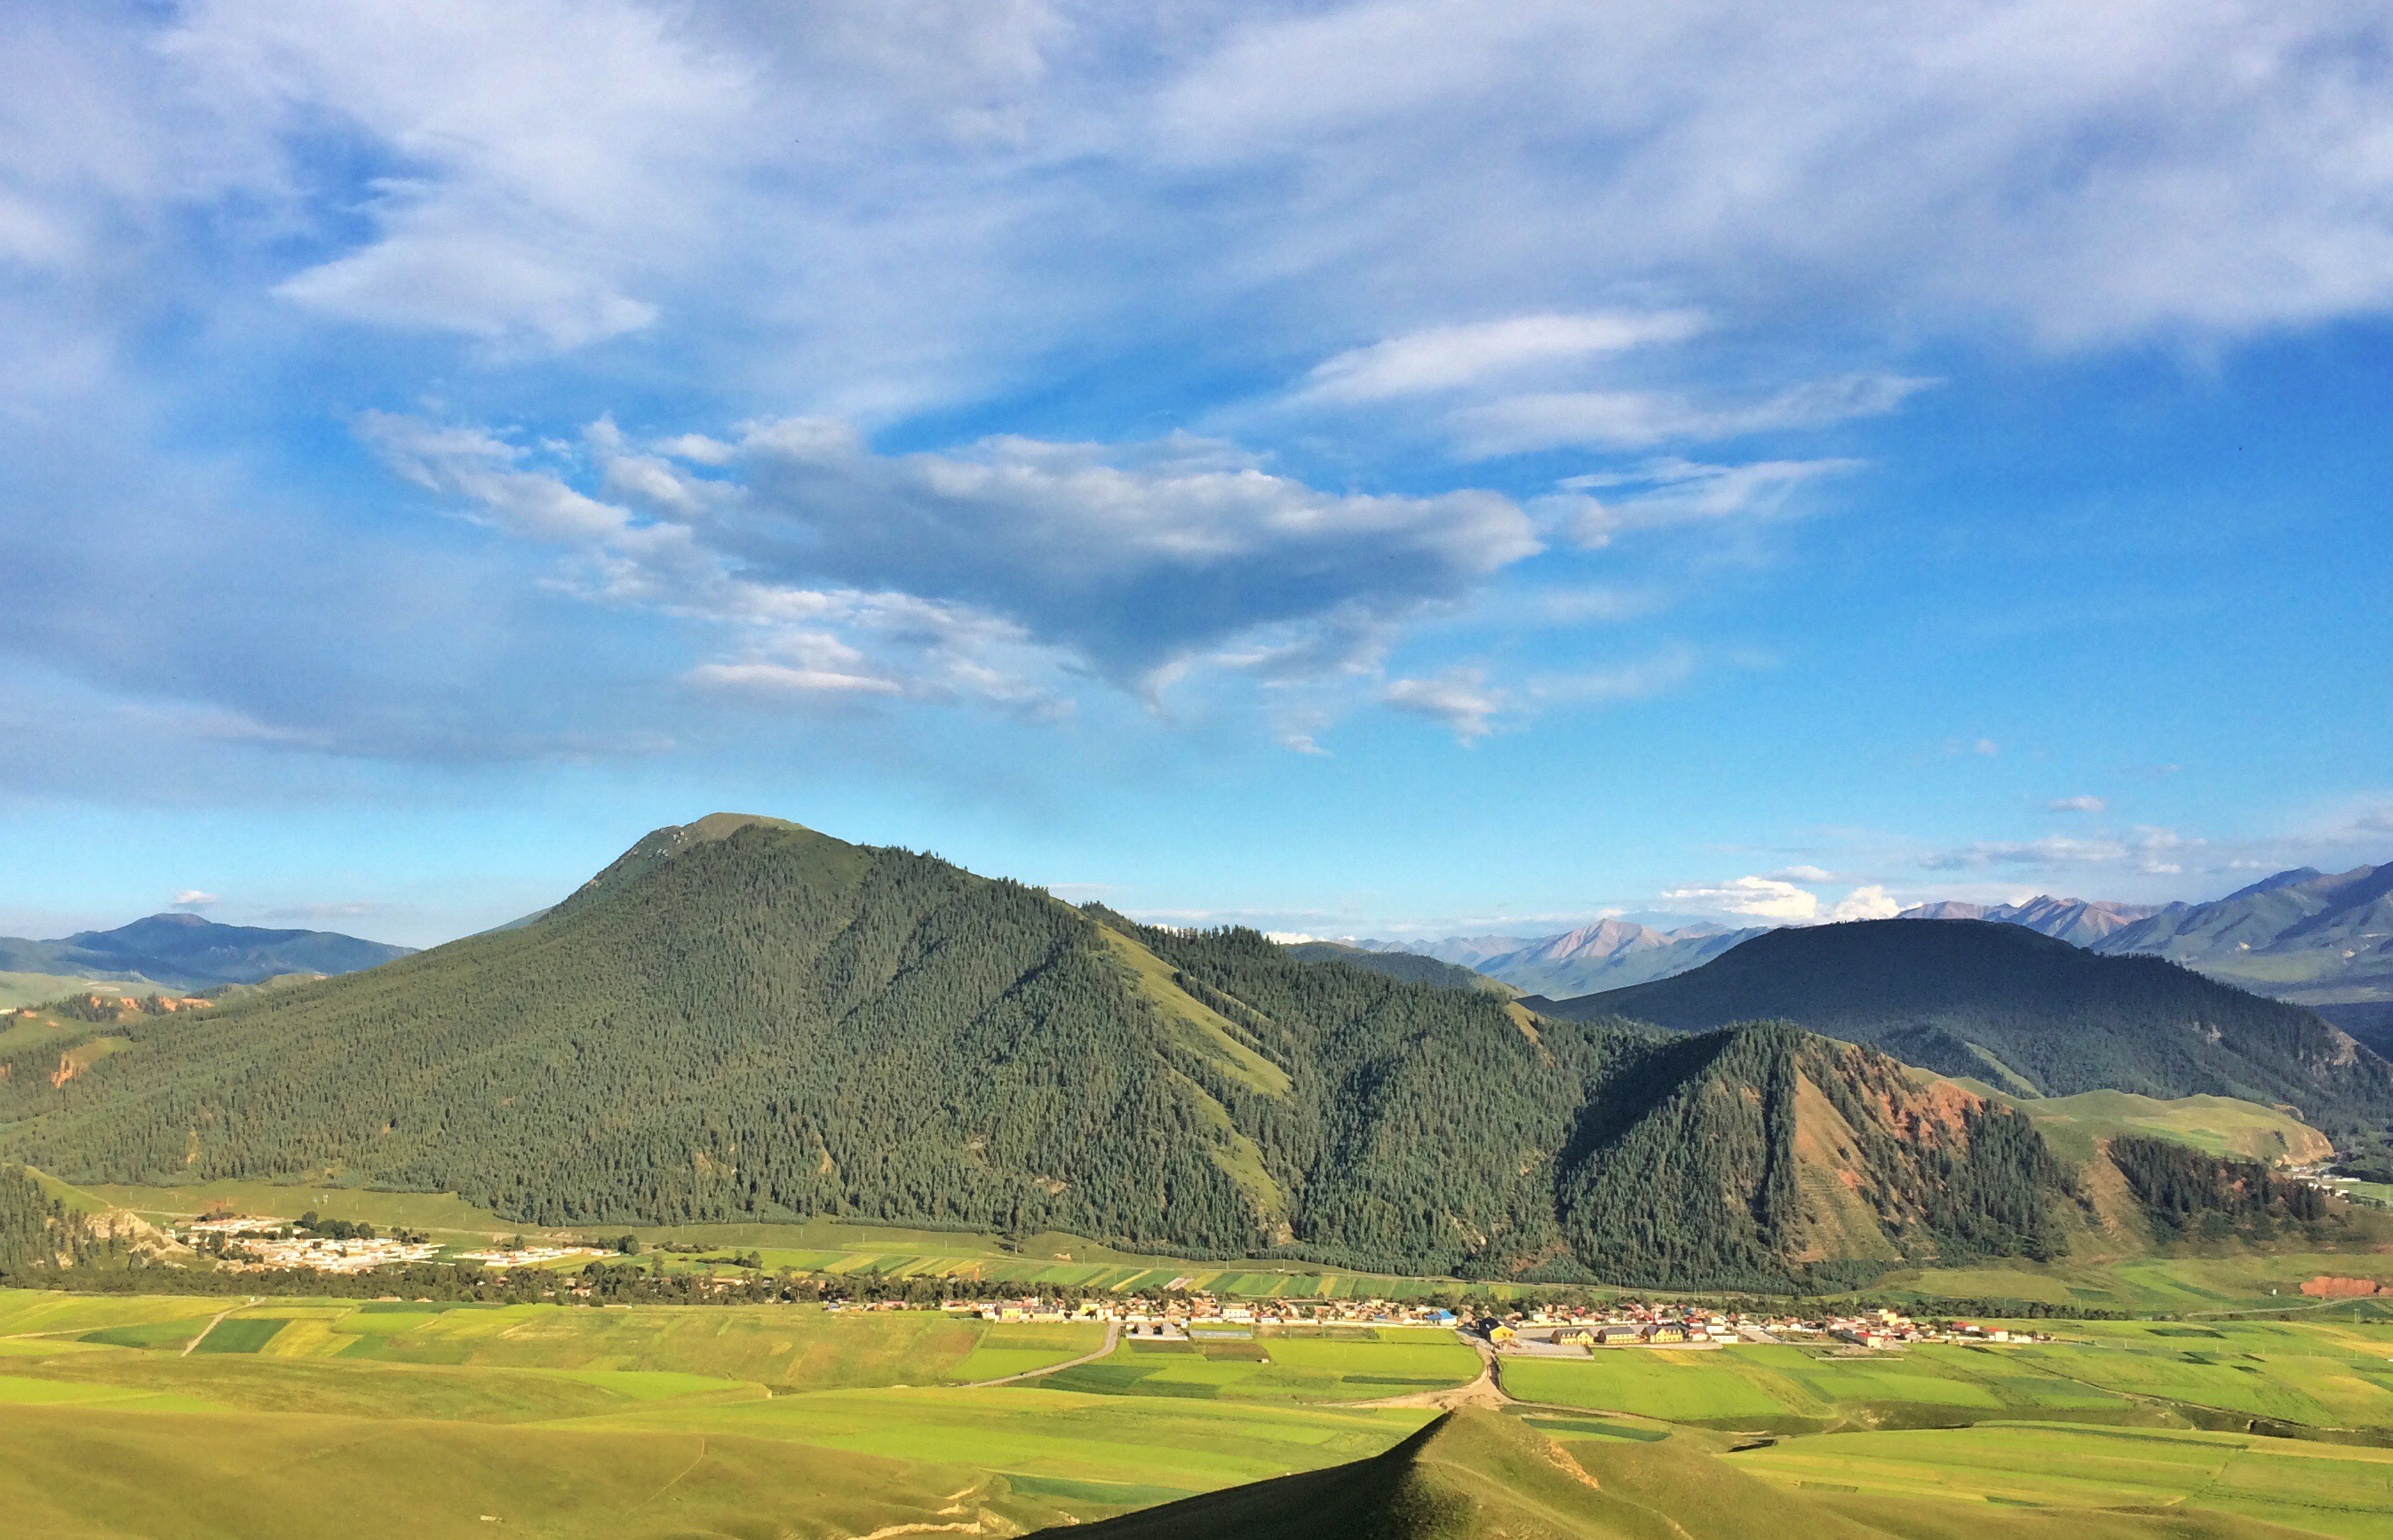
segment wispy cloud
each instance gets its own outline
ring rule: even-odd
[[[1312,370],[1299,398],[1343,403],[1371,402],[1481,384],[1526,369],[1583,360],[1641,347],[1686,340],[1705,328],[1706,318],[1692,309],[1643,313],[1539,314],[1478,323],[1431,328],[1339,354]]]
[[[2209,844],[2205,839],[2184,836],[2165,828],[2141,826],[2117,834],[2087,837],[2054,836],[2021,842],[1980,842],[1957,848],[1928,852],[1916,863],[1928,870],[1943,871],[2017,868],[2057,871],[2078,868],[2119,868],[2144,875],[2176,875],[2184,869],[2183,863]]]
[[[1480,458],[1570,446],[1612,450],[1639,449],[1664,443],[1720,441],[1768,432],[1823,428],[1841,422],[1891,412],[1932,381],[1889,374],[1860,374],[1795,385],[1765,399],[1742,405],[1707,405],[1682,394],[1640,390],[1602,390],[1539,393],[1510,397],[1457,411],[1448,420],[1465,454]]]
[[[197,889],[188,889],[177,893],[170,902],[170,907],[178,909],[192,910],[216,905],[223,902],[218,894]]]
[[[1380,698],[1393,708],[1437,720],[1450,729],[1465,746],[1489,735],[1495,717],[1510,704],[1507,693],[1488,686],[1484,670],[1458,667],[1433,678],[1400,678],[1388,683]]]
[[[1563,494],[1540,501],[1535,510],[1544,518],[1560,520],[1573,541],[1585,548],[1600,548],[1626,532],[1773,516],[1785,510],[1796,490],[1811,481],[1860,469],[1864,463],[1849,459],[1757,462],[1740,464],[1702,463],[1675,458],[1654,462],[1635,469],[1584,474],[1563,481]]]
[[[2098,815],[2107,812],[2109,808],[2108,801],[2102,797],[2089,794],[2070,796],[2052,800],[2046,804],[2047,812]]]

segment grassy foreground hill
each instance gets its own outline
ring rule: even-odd
[[[1563,1002],[1527,1001],[1542,1013],[1588,1018],[1624,1016],[1685,1031],[1757,1018],[1782,1018],[1830,1036],[1873,1044],[1906,1062],[1955,1077],[1975,1077],[2017,1093],[2062,1096],[2106,1088],[2167,1099],[2209,1094],[2297,1107],[2308,1121],[2331,1129],[2381,1125],[2393,1117],[2393,1066],[2303,1008],[2246,994],[2156,957],[2097,955],[2016,925],[1969,920],[1890,920],[1767,932],[1698,970],[1667,980]]]
[[[1190,1540],[1234,1535],[1251,1540],[1743,1540],[1761,1533],[1785,1540],[1869,1540],[1945,1535],[2077,1537],[2099,1539],[2291,1536],[2276,1525],[2216,1512],[1967,1510],[1937,1504],[1872,1501],[1791,1491],[1737,1468],[1693,1435],[1644,1436],[1630,1425],[1580,1425],[1598,1436],[1550,1436],[1516,1418],[1480,1409],[1450,1413],[1395,1447],[1370,1459],[1236,1487],[1069,1530],[1095,1540]]]
[[[2064,1233],[2072,1188],[2026,1116],[1960,1087],[1921,1088],[1882,1054],[1767,1024],[1680,1038],[1610,1019],[1543,1020],[1485,991],[1429,987],[1332,960],[1301,961],[1254,933],[1157,930],[904,850],[854,846],[786,823],[724,816],[655,833],[539,920],[346,977],[239,998],[213,1011],[98,1024],[85,1042],[53,1024],[0,1064],[0,1154],[79,1182],[276,1179],[454,1194],[513,1220],[549,1225],[759,1222],[832,1216],[1026,1234],[1052,1231],[1185,1256],[1282,1255],[1376,1271],[1701,1286],[1833,1283],[1889,1265],[2049,1255]]]

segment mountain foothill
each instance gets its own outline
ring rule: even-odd
[[[2164,1246],[2186,1234],[2297,1235],[2321,1245],[2370,1231],[2373,1217],[2198,1153],[2190,1172],[2108,1137],[2057,1151],[2022,1099],[2099,1084],[2164,1097],[2210,1093],[2291,1104],[2329,1126],[2393,1118],[2393,1068],[2300,1008],[2256,998],[2154,958],[2103,958],[2013,924],[1883,921],[1748,935],[1694,972],[1586,999],[1520,998],[1464,967],[1351,947],[1279,945],[1252,931],[1163,929],[899,848],[855,846],[778,820],[720,815],[651,834],[562,903],[525,922],[335,977],[228,995],[213,1009],[74,1023],[54,1017],[0,1035],[0,1155],[75,1181],[298,1181],[458,1194],[516,1221],[557,1226],[850,1219],[1021,1234],[1058,1232],[1190,1258],[1278,1256],[1356,1268],[1475,1277],[1786,1289],[1850,1286],[1895,1266],[2060,1256],[2084,1246]]]

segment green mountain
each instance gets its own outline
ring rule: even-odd
[[[1155,929],[903,850],[852,846],[790,824],[722,816],[655,833],[539,920],[347,976],[241,996],[205,1012],[24,1021],[0,1034],[0,1153],[72,1181],[295,1180],[458,1194],[514,1220],[546,1224],[774,1220],[822,1214],[1018,1233],[1055,1231],[1190,1256],[1277,1254],[1403,1272],[1770,1286],[1827,1282],[1900,1261],[2048,1254],[2069,1191],[2025,1116],[1960,1088],[1919,1088],[1885,1055],[1766,1024],[1681,1038],[1612,1019],[1544,1020],[1485,991],[1412,984],[1336,959],[1302,961],[1253,932]]]
[[[1564,1002],[1524,1001],[1543,1014],[1591,1019],[1619,1015],[1684,1032],[1759,1017],[1782,1018],[1836,1038],[1872,1044],[1907,1062],[1953,1076],[1976,1077],[2014,1091],[2058,1096],[2107,1088],[2168,1099],[2206,1094],[2296,1106],[2309,1122],[2330,1129],[2377,1126],[2393,1117],[2393,1066],[2303,1008],[2249,995],[2154,957],[2101,957],[2020,926],[1970,920],[1897,920],[1769,931],[1689,974]]]

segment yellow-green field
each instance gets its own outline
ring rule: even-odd
[[[1092,1364],[1012,1385],[974,1390],[968,1383],[1064,1363],[1102,1347],[1103,1328],[1080,1324],[997,1324],[930,1312],[827,1312],[811,1307],[491,1306],[294,1299],[107,1298],[0,1290],[0,1509],[10,1535],[447,1533],[646,1534],[863,1535],[938,1525],[1012,1534],[1380,1453],[1428,1421],[1433,1409],[1368,1404],[1465,1385],[1479,1374],[1477,1352],[1449,1333],[1397,1328],[1280,1331],[1186,1344],[1126,1342]],[[2012,1347],[1931,1346],[1877,1354],[1792,1346],[1602,1351],[1585,1360],[1505,1358],[1514,1412],[1576,1449],[1607,1449],[1604,1481],[1629,1481],[1642,1448],[1669,1452],[1654,1500],[1699,1506],[1755,1481],[1873,1527],[1837,1533],[2009,1534],[2030,1515],[2106,1509],[2102,1533],[2224,1533],[2255,1518],[2302,1534],[2393,1536],[2393,1326],[2345,1315],[2289,1322],[2062,1323],[2062,1342]],[[2143,1528],[2128,1508],[2240,1516],[2212,1527]]]
[[[828,1312],[809,1307],[482,1307],[301,1299],[111,1299],[0,1290],[0,1509],[8,1533],[478,1533],[483,1513],[530,1533],[854,1534],[905,1524],[983,1523],[996,1533],[1084,1518],[1378,1453],[1427,1421],[1432,1412],[1075,1393],[1037,1388],[959,1389],[956,1384],[1065,1362],[1103,1346],[1104,1328],[1081,1324],[996,1324],[925,1312]],[[1300,1346],[1322,1381],[1441,1361],[1470,1378],[1476,1358],[1454,1342],[1384,1342],[1366,1335]]]

